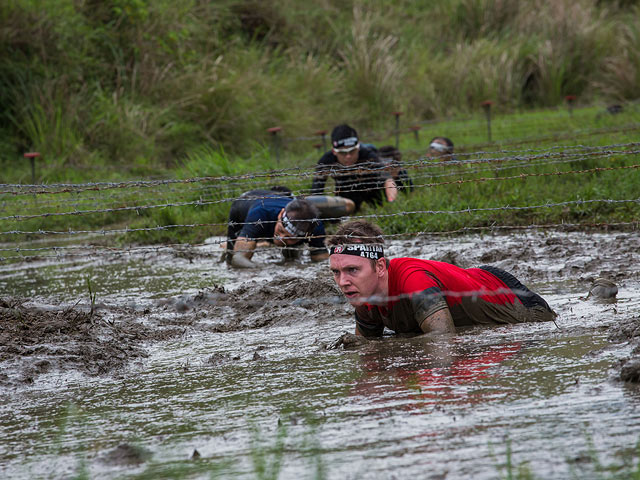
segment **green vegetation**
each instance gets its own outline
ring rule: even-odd
[[[635,1],[578,0],[523,2],[515,0],[461,0],[376,2],[370,0],[309,2],[286,0],[274,4],[257,0],[223,0],[218,2],[125,0],[15,0],[0,7],[0,52],[0,159],[10,171],[23,151],[42,151],[49,165],[45,181],[91,179],[98,170],[102,179],[149,175],[180,164],[194,152],[207,148],[247,156],[255,152],[255,144],[266,142],[265,128],[280,124],[288,137],[308,136],[346,120],[365,130],[389,125],[390,111],[401,110],[407,123],[477,111],[482,100],[492,99],[500,111],[561,105],[566,95],[577,95],[579,104],[640,98],[640,9]],[[24,181],[10,174],[12,181]]]
[[[557,176],[531,176],[535,174],[635,165],[635,146],[620,148],[618,154],[580,155],[565,163],[537,163],[535,155],[552,155],[555,146],[627,144],[636,141],[640,114],[633,100],[640,97],[640,6],[632,1],[601,1],[519,2],[514,0],[400,1],[381,6],[376,2],[270,2],[224,0],[220,2],[121,0],[107,2],[58,0],[16,0],[0,6],[2,60],[0,67],[0,162],[3,183],[31,183],[31,167],[21,154],[34,149],[44,155],[36,161],[36,183],[81,183],[168,179],[179,183],[52,188],[0,195],[4,242],[39,239],[38,230],[102,232],[116,230],[121,233],[93,241],[192,243],[223,232],[230,199],[247,189],[279,183],[308,194],[312,169],[320,153],[312,146],[321,139],[313,133],[347,120],[359,129],[364,140],[381,145],[395,142],[392,110],[402,111],[400,145],[416,185],[425,185],[381,209],[364,209],[363,215],[540,205],[570,201],[635,198],[634,169],[591,172]],[[459,228],[568,222],[587,224],[637,220],[638,204],[576,203],[562,207],[392,216],[377,219],[389,233],[454,230]],[[476,164],[449,167],[431,165],[423,159],[429,137],[443,134],[453,139],[460,159],[509,158],[492,169]],[[265,128],[280,124],[283,150],[275,157]],[[481,101],[493,99],[490,143]],[[612,101],[624,105],[624,112],[613,116],[603,108]],[[564,103],[566,95],[577,95],[571,116]],[[521,168],[503,169],[517,157],[525,157]],[[484,178],[522,175],[519,179],[479,181]],[[418,139],[405,127],[421,123]],[[8,231],[34,232],[9,236]]]

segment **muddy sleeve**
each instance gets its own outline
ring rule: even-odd
[[[237,236],[252,240],[256,240],[266,238],[266,224],[262,223],[266,217],[264,209],[261,207],[254,207],[249,212],[240,231]]]
[[[365,308],[356,308],[355,315],[356,324],[359,331],[366,337],[378,337],[382,336],[384,329],[384,325],[380,323],[376,323],[370,316]]]
[[[431,287],[421,291],[411,294],[411,304],[413,308],[414,318],[418,325],[421,325],[424,320],[435,313],[449,307],[440,288],[438,287]]]

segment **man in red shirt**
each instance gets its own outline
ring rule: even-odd
[[[330,264],[336,283],[348,300],[355,308],[356,334],[366,336],[381,336],[385,326],[397,333],[455,333],[457,327],[485,324],[501,324],[540,321],[553,321],[556,315],[543,298],[530,290],[508,272],[492,266],[464,269],[448,263],[411,258],[385,259],[383,234],[378,226],[362,220],[358,220],[343,224],[329,241],[330,249]]]

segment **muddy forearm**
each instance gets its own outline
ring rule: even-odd
[[[439,333],[443,334],[450,333],[455,333],[455,327],[449,308],[443,308],[425,318],[420,324],[421,330],[425,333]]]
[[[249,240],[245,238],[239,238],[235,241],[234,248],[234,254],[240,254],[247,258],[247,259],[251,259],[255,250],[257,242]]]

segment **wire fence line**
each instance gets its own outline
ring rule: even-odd
[[[187,184],[207,182],[216,182],[228,185],[235,181],[242,180],[242,186],[246,182],[261,178],[270,179],[276,178],[299,177],[310,180],[316,173],[315,165],[310,167],[295,167],[236,175],[194,177],[183,179],[137,180],[118,182],[94,182],[71,184],[66,183],[42,184],[0,184],[0,194],[9,195],[27,195],[68,193],[80,191],[97,191],[113,189],[136,188],[149,188],[174,184]],[[602,146],[576,146],[572,147],[558,146],[545,151],[540,149],[532,149],[524,151],[484,151],[456,154],[457,157],[479,157],[503,154],[503,156],[492,156],[488,158],[475,158],[467,160],[449,160],[445,163],[453,165],[515,161],[520,161],[527,159],[547,158],[551,155],[562,155],[578,157],[582,155],[590,156],[621,154],[626,154],[630,152],[615,149],[635,147],[640,143],[631,143]],[[442,167],[444,162],[431,159],[424,156],[412,162],[405,162],[405,166],[413,166],[427,168],[433,168]],[[565,153],[556,151],[562,148],[569,150],[582,149],[588,152]],[[352,169],[347,168],[343,169],[346,173],[357,170],[357,166]],[[535,153],[529,157],[521,154],[527,152]],[[520,153],[520,155],[507,155],[511,153]]]
[[[16,221],[59,216],[72,216],[129,211],[134,211],[138,212],[149,209],[190,206],[197,207],[232,202],[240,197],[232,197],[215,200],[206,201],[200,199],[188,202],[170,203],[151,205],[144,205],[128,206],[89,210],[76,210],[68,212],[50,212],[38,214],[26,215],[20,215],[18,214],[0,217],[0,220],[12,220]],[[636,169],[640,167],[639,163],[633,165],[610,167],[597,167],[591,169],[568,171],[537,173],[523,173],[514,176],[498,177],[485,177],[470,179],[459,179],[443,182],[420,184],[414,184],[414,188],[431,188],[439,186],[450,185],[454,184],[461,185],[467,183],[479,183],[497,181],[506,181],[516,179],[524,179],[532,177],[558,176],[574,174],[582,174],[621,170]],[[242,198],[245,200],[255,200],[268,198],[268,197],[257,195],[253,196],[249,195]],[[352,192],[367,191],[367,188],[351,189]],[[254,224],[258,222],[249,222],[245,224]]]
[[[145,210],[177,208],[198,208],[232,202],[240,198],[247,200],[258,199],[264,196],[239,196],[243,189],[254,189],[274,180],[306,182],[306,186],[291,184],[294,194],[303,196],[312,192],[308,186],[316,168],[294,167],[279,170],[237,175],[115,182],[94,182],[74,184],[26,185],[0,184],[0,210],[18,207],[18,212],[0,216],[0,221],[10,222],[127,212],[140,214]],[[638,170],[640,163],[629,164],[631,159],[640,153],[640,141],[607,145],[556,145],[545,148],[486,150],[461,154],[451,161],[436,161],[424,156],[402,163],[410,171],[416,190],[443,186],[526,180],[536,178],[585,175],[613,171],[626,172]],[[173,223],[155,226],[84,229],[67,228],[63,229],[37,227],[32,230],[13,228],[0,232],[0,238],[6,238],[15,245],[0,248],[2,262],[25,261],[51,258],[80,257],[88,252],[102,252],[108,255],[121,255],[147,251],[158,252],[168,248],[181,248],[172,245],[117,248],[93,246],[32,246],[33,239],[70,238],[86,235],[93,237],[184,229],[213,228],[223,232],[230,222],[211,222]],[[407,211],[325,218],[329,222],[338,222],[347,219],[380,219],[409,215],[466,215],[485,212],[517,211],[591,205],[640,205],[640,198],[613,199],[607,198],[585,200],[579,199],[517,206],[507,204],[480,208],[441,210],[415,209]],[[494,221],[491,225],[462,227],[454,230],[434,232],[423,230],[384,236],[388,238],[435,235],[449,235],[478,232],[523,231],[548,228],[567,229],[575,228],[638,229],[637,222],[603,222],[557,223],[545,225],[497,225]],[[594,167],[559,171],[533,171],[531,169],[597,159]],[[233,222],[233,226],[276,222]],[[92,200],[96,208],[86,208],[81,200]],[[511,176],[501,173],[517,168],[523,170]],[[472,177],[483,172],[492,172],[493,176]],[[344,170],[346,174],[361,170],[357,168]],[[28,200],[19,199],[19,195],[34,196]],[[608,162],[618,160],[626,163],[616,165]],[[28,237],[26,246],[18,237]],[[121,204],[104,206],[106,202],[117,202]],[[212,243],[222,245],[226,241],[222,239]],[[49,251],[52,255],[32,254]],[[255,238],[259,242],[274,238]],[[67,198],[59,194],[66,194],[76,198]],[[259,245],[256,251],[268,248]],[[9,198],[2,201],[2,193]],[[355,188],[354,192],[368,190]]]
[[[0,248],[0,252],[14,253],[14,256],[0,256],[0,262],[28,261],[82,257],[87,258],[88,252],[99,253],[101,257],[106,256],[120,256],[167,252],[179,256],[183,254],[191,255],[194,251],[204,247],[224,247],[227,240],[222,238],[205,243],[187,243],[152,245],[140,245],[119,247],[87,244],[67,246],[52,245],[40,247],[24,247],[20,245]],[[628,222],[595,222],[538,224],[522,225],[501,225],[495,224],[484,226],[471,226],[445,231],[431,231],[423,230],[411,231],[394,234],[383,234],[383,238],[391,240],[431,237],[442,237],[474,233],[496,234],[514,231],[531,232],[542,230],[572,231],[589,229],[602,230],[617,230],[621,229],[635,231],[640,229],[640,220]],[[274,251],[273,246],[263,245],[273,238],[270,237],[256,238],[258,244],[253,252],[268,251]],[[309,248],[305,246],[289,246],[290,250],[304,251]],[[28,255],[33,252],[45,252],[54,251],[52,255]],[[212,255],[218,255],[223,252],[219,250]],[[203,255],[210,255],[206,252],[198,252]]]
[[[598,203],[611,204],[625,204],[640,203],[640,198],[633,199],[599,199],[577,200],[541,204],[537,205],[515,206],[508,205],[495,207],[469,208],[456,210],[423,210],[405,211],[397,213],[381,214],[354,215],[347,218],[356,219],[372,219],[408,215],[456,215],[483,212],[516,211],[576,205],[585,205]],[[148,232],[168,230],[179,228],[218,227],[224,227],[229,225],[272,224],[277,222],[277,221],[239,222],[178,224],[151,227],[106,229],[94,230],[74,230],[70,229],[66,231],[45,230],[41,229],[30,231],[17,230],[1,231],[0,235],[68,235],[91,234],[97,235],[124,234],[138,232]],[[323,221],[340,221],[346,217],[332,217],[323,219]],[[303,239],[300,237],[292,237],[290,238]]]
[[[76,197],[80,192],[74,192],[75,198],[62,198],[48,199],[45,205],[33,199],[4,201],[0,203],[0,213],[10,207],[14,208],[18,207],[22,211],[33,209],[39,211],[44,207],[59,209],[75,208],[76,210],[85,209],[96,211],[106,203],[111,203],[140,199],[135,194],[129,191],[114,191],[100,201],[93,199]],[[484,168],[450,170],[454,165],[441,165],[446,171],[442,173],[434,173],[430,171],[421,171],[415,168],[411,170],[410,178],[414,181],[455,176],[460,177],[485,172],[497,173],[518,168],[529,168],[563,164],[577,161],[575,157],[565,157],[549,160],[545,158],[529,160],[517,163],[491,165]],[[145,195],[144,199],[147,203],[152,201],[172,199],[195,203],[202,205],[205,201],[202,196],[211,196],[215,194],[237,193],[239,188],[223,188],[218,185],[201,185],[196,187],[188,186],[181,189],[164,186],[163,191],[155,195]],[[292,193],[297,196],[303,195],[311,190],[293,187]],[[252,189],[261,188],[268,189],[270,184],[254,183]],[[26,216],[26,214],[4,216],[3,219],[12,219],[16,216]],[[414,188],[426,185],[437,186],[437,184],[413,184]],[[193,200],[194,195],[199,195],[198,200]],[[231,201],[240,197],[229,197]],[[219,198],[218,202],[224,202]],[[143,206],[139,204],[138,209]]]

